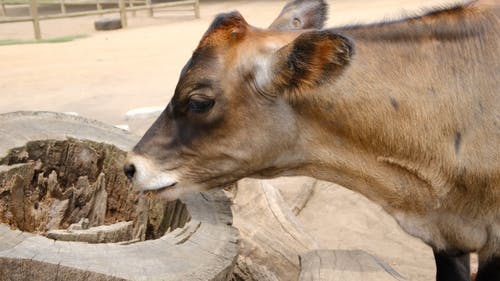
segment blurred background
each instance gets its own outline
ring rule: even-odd
[[[111,31],[94,31],[94,21],[103,18],[120,18],[118,13],[113,14],[46,20],[40,22],[42,39],[47,40],[73,41],[60,43],[20,44],[32,42],[34,35],[32,22],[0,23],[0,113],[21,110],[46,110],[64,112],[75,112],[83,116],[94,118],[115,125],[127,123],[125,114],[134,108],[166,106],[173,92],[181,69],[216,14],[238,9],[249,23],[258,27],[267,27],[279,13],[286,1],[202,0],[200,3],[200,19],[195,18],[192,11],[179,11],[173,8],[155,11],[153,17],[149,17],[147,11],[137,11],[134,17],[129,11],[127,28]],[[348,24],[378,21],[406,14],[414,14],[426,9],[443,4],[443,0],[338,0],[330,2],[330,14],[327,27]],[[29,4],[5,5],[7,17],[29,15]],[[60,12],[59,0],[41,0],[57,3],[50,5],[40,3],[40,15]],[[1,0],[6,3],[27,0]],[[80,9],[77,6],[69,6],[68,10]],[[94,5],[79,7],[95,9]]]

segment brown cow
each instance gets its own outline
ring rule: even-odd
[[[238,12],[219,15],[211,25],[183,70],[171,102],[130,154],[124,170],[138,188],[155,192],[171,200],[186,191],[200,191],[226,186],[244,177],[268,178],[278,176],[306,175],[337,183],[360,193],[380,205],[395,218],[405,231],[420,238],[433,248],[436,259],[438,280],[469,280],[469,252],[479,252],[480,264],[477,280],[500,280],[500,79],[499,8],[478,3],[471,5],[460,5],[404,20],[323,30],[291,30],[306,27],[320,27],[324,20],[312,19],[317,14],[305,9],[296,16],[286,9],[268,30],[251,27]],[[294,2],[297,7],[311,3],[303,0]],[[324,5],[315,5],[316,9],[325,9]]]

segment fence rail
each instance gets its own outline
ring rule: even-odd
[[[91,2],[92,1],[65,2],[65,0],[60,0],[59,2],[61,6],[61,13],[57,14],[39,15],[38,10],[38,0],[30,0],[30,16],[22,16],[16,17],[6,16],[5,0],[0,0],[0,24],[4,23],[25,22],[33,21],[33,24],[35,39],[40,40],[41,36],[40,21],[43,20],[58,19],[65,18],[107,14],[112,13],[120,13],[121,24],[124,29],[127,25],[127,12],[133,12],[143,10],[148,10],[148,15],[152,17],[155,9],[159,9],[183,6],[192,6],[196,18],[200,18],[199,5],[199,0],[185,0],[163,3],[152,4],[151,0],[129,0],[107,1],[98,0]],[[96,10],[88,11],[74,12],[68,13],[66,10],[66,6],[71,5],[81,5],[83,4],[96,4]],[[105,9],[101,6],[104,4],[118,4],[118,8],[107,8]]]

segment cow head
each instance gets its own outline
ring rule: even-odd
[[[124,171],[137,188],[144,190],[157,190],[164,198],[175,199],[185,191],[202,191],[217,187],[224,187],[244,177],[278,175],[300,164],[301,153],[294,153],[299,133],[294,105],[311,96],[318,87],[323,87],[338,77],[348,64],[353,51],[352,43],[346,38],[330,31],[307,30],[281,31],[254,28],[237,12],[220,15],[215,19],[182,71],[173,97],[165,110],[130,153]]]

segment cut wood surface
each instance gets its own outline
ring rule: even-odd
[[[232,225],[232,215],[229,201],[222,191],[201,194],[199,193],[180,198],[189,211],[191,219],[184,227],[178,228],[158,239],[124,245],[114,243],[92,244],[77,242],[55,241],[41,236],[10,229],[7,225],[0,224],[0,272],[1,280],[221,280],[227,280],[231,277],[238,253],[238,232]],[[69,138],[84,139],[112,144],[127,151],[137,141],[136,137],[114,127],[79,117],[47,112],[20,112],[0,115],[0,158],[6,155],[10,148],[19,147],[32,140],[51,139],[63,140]]]
[[[72,224],[68,230],[52,230],[47,233],[48,238],[61,241],[72,241],[92,243],[113,243],[133,240],[130,234],[132,233],[133,225],[133,221],[127,222],[120,222],[110,225],[102,225],[86,229],[82,228],[78,229],[71,229],[71,227],[77,224]]]
[[[362,196],[335,184],[318,180],[313,194],[309,201],[297,218],[307,232],[318,240],[321,248],[326,249],[334,249],[351,250],[362,249],[380,258],[389,264],[403,276],[410,280],[426,281],[435,279],[435,271],[432,250],[420,240],[409,235],[403,231],[396,221],[379,206]]]
[[[240,230],[241,240],[241,250],[235,271],[235,280],[257,280],[261,281],[282,280],[302,280],[306,281],[341,280],[345,281],[356,280],[405,280],[399,273],[394,270],[383,260],[360,250],[318,250],[322,245],[306,232],[294,213],[298,213],[306,206],[313,193],[318,181],[314,179],[305,177],[294,177],[292,178],[279,178],[271,180],[263,180],[246,179],[239,181],[231,191],[233,202],[234,225]],[[325,219],[325,223],[332,223],[325,216],[317,214]]]
[[[282,177],[265,181],[277,188],[280,192],[284,200],[289,207],[296,216],[304,209],[313,195],[316,186],[319,181],[315,179],[310,177],[297,177]]]
[[[301,266],[301,271],[299,281],[357,281],[361,280],[380,281],[402,281],[406,280],[398,273],[387,264],[376,257],[366,252],[359,250],[314,250],[306,253],[300,256]]]
[[[277,188],[265,181],[250,179],[245,179],[238,182],[237,187],[233,189],[234,197],[233,201],[234,225],[240,230],[241,240],[241,250],[235,274],[239,279],[264,281],[275,280],[297,280],[299,273],[299,254],[317,248],[317,242],[303,231],[302,227],[298,224],[294,215],[283,199]]]

